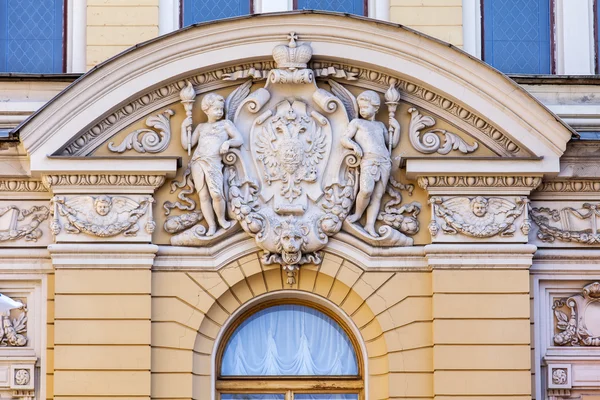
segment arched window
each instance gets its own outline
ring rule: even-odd
[[[351,335],[335,316],[328,315],[325,310],[313,305],[285,303],[278,302],[262,304],[243,315],[227,332],[217,354],[217,379],[216,386],[220,400],[358,400],[363,398],[363,381],[362,362]]]

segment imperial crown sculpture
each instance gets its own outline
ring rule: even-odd
[[[181,126],[181,145],[192,156],[182,180],[174,183],[173,187],[181,201],[163,204],[168,216],[174,208],[187,212],[167,217],[164,230],[174,235],[171,240],[172,245],[207,246],[242,229],[256,240],[257,245],[264,250],[263,263],[280,264],[288,273],[288,283],[293,284],[296,270],[305,263],[321,263],[321,251],[327,244],[329,238],[342,230],[370,244],[380,246],[405,246],[414,243],[410,237],[419,230],[417,218],[421,208],[419,203],[402,204],[401,190],[412,194],[413,185],[403,185],[392,177],[392,154],[400,140],[400,125],[394,116],[401,95],[393,82],[385,97],[389,113],[387,126],[376,119],[382,102],[380,94],[368,89],[356,97],[339,82],[328,80],[331,92],[316,86],[314,70],[306,68],[313,54],[310,44],[297,42],[297,35],[291,32],[288,45],[277,45],[272,52],[277,68],[268,71],[265,87],[251,92],[251,79],[241,85],[226,98],[214,93],[204,94],[200,105],[208,120],[194,126],[191,110],[197,98],[191,82],[180,93],[181,100],[187,116]],[[201,210],[189,196],[198,192]]]

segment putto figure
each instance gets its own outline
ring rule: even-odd
[[[365,231],[372,236],[379,237],[374,227],[380,210],[381,202],[387,186],[392,166],[390,151],[398,145],[400,137],[400,126],[396,118],[390,118],[390,130],[382,122],[374,120],[380,108],[380,98],[376,92],[369,90],[360,94],[357,99],[358,108],[361,118],[352,119],[342,139],[342,145],[351,150],[360,160],[360,173],[359,192],[356,199],[355,213],[347,217],[348,222],[357,222],[366,211],[366,222],[364,226]]]
[[[194,185],[199,195],[201,211],[208,225],[206,236],[213,236],[217,229],[217,220],[219,226],[225,229],[230,228],[231,222],[226,219],[226,205],[224,193],[224,182],[222,157],[233,147],[240,147],[243,143],[242,137],[233,123],[227,119],[222,119],[224,115],[225,99],[220,95],[213,93],[209,93],[202,99],[201,108],[208,118],[208,122],[199,124],[190,136],[185,134],[192,125],[192,117],[188,116],[182,123],[181,145],[185,150],[197,145],[190,162],[190,167]]]

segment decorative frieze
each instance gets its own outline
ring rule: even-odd
[[[569,193],[573,192],[578,193],[595,193],[600,192],[600,181],[588,180],[558,180],[556,181],[543,182],[541,186],[535,191],[539,192],[562,193]]]
[[[48,191],[41,181],[35,180],[6,179],[2,179],[4,180],[0,180],[0,193],[3,192],[46,192]]]
[[[119,175],[97,174],[84,174],[80,175],[44,175],[42,181],[45,187],[50,190],[59,186],[81,187],[90,186],[115,186],[144,187],[152,187],[155,189],[159,187],[164,183],[165,179],[164,175]]]
[[[130,197],[102,195],[98,196],[74,196],[70,197],[56,196],[52,199],[53,211],[54,216],[51,225],[51,229],[57,241],[82,241],[89,240],[89,238],[81,238],[79,234],[83,234],[105,240],[134,241],[149,241],[155,228],[155,224],[152,217],[152,204],[155,200],[150,196],[139,196],[134,199]]]
[[[521,241],[525,241],[530,228],[530,224],[527,215],[527,207],[528,199],[524,197],[518,197],[510,199],[498,197],[486,197],[482,196],[470,197],[461,196],[445,198],[437,196],[432,196],[429,201],[432,208],[432,218],[428,228],[435,242],[447,240],[452,241],[452,237],[458,234],[475,239],[487,239],[504,240],[504,238],[511,238]]]
[[[426,190],[441,188],[492,188],[507,189],[522,188],[532,190],[539,186],[542,182],[542,177],[538,176],[506,176],[502,175],[490,176],[475,176],[445,175],[437,176],[422,176],[418,178],[418,186]]]
[[[29,208],[25,208],[21,209],[15,205],[8,205],[10,206],[0,207],[0,221],[5,220],[4,229],[0,229],[0,242],[15,241],[22,239],[28,242],[35,242],[44,234],[40,226],[43,222],[47,220],[50,214],[49,208],[45,206],[35,205]]]
[[[600,216],[600,203],[584,203],[580,205],[574,206],[573,202],[541,202],[536,202],[531,205],[530,213],[531,219],[535,225],[535,235],[531,239],[541,241],[541,244],[549,244],[559,242],[580,245],[596,245],[600,244],[600,233],[598,230],[598,223]]]
[[[596,347],[600,346],[600,282],[595,282],[585,286],[582,290],[582,293],[569,297],[561,298],[554,300],[552,309],[554,310],[556,333],[553,338],[554,344],[560,346],[579,346]]]

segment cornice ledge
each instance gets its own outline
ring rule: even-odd
[[[0,274],[5,273],[47,273],[53,271],[50,255],[47,248],[0,248]]]
[[[568,200],[571,199],[580,199],[585,200],[600,199],[600,179],[556,179],[543,182],[531,195],[531,199],[557,200],[562,199]]]
[[[152,265],[153,261],[158,250],[158,246],[151,244],[137,244],[133,243],[123,244],[91,243],[84,243],[80,244],[49,244],[48,250],[52,259],[52,263],[55,268],[71,268],[78,269],[93,268],[142,269],[149,269]]]
[[[380,248],[371,246],[343,232],[340,232],[330,239],[328,244],[324,251],[343,258],[350,261],[365,270],[374,271],[411,271],[430,270],[426,262],[424,248],[423,246],[395,247]]]
[[[157,189],[163,185],[166,179],[164,175],[150,174],[49,174],[42,176],[42,183],[48,190],[57,193],[119,193],[152,193]]]
[[[17,177],[13,178],[9,177],[3,177],[0,181],[0,198],[5,199],[14,199],[16,198],[20,200],[25,199],[41,199],[45,200],[49,198],[50,194],[48,190],[40,180],[23,178]]]
[[[429,265],[432,269],[529,269],[532,264],[533,256],[537,249],[536,245],[526,244],[472,244],[434,244],[426,245],[424,249]]]
[[[538,187],[542,182],[542,175],[498,175],[427,175],[419,176],[417,180],[419,187],[427,191],[432,195],[467,194],[529,195],[531,191]]]
[[[260,251],[260,248],[256,245],[255,240],[243,232],[241,232],[232,236],[209,247],[194,247],[172,246],[160,245],[153,266],[153,270],[176,270],[180,271],[191,270],[218,270],[244,256]]]

